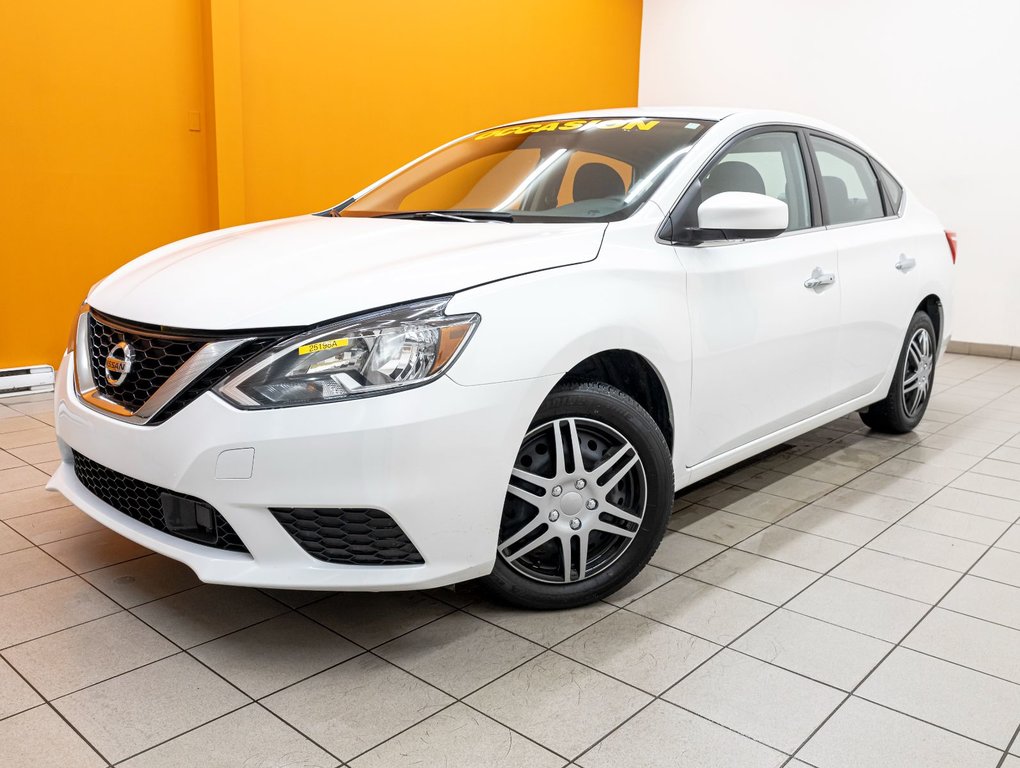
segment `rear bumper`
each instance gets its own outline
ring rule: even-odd
[[[128,538],[190,566],[204,582],[278,588],[365,590],[393,590],[439,586],[484,575],[491,571],[509,468],[532,415],[553,382],[542,379],[464,387],[444,377],[424,387],[377,397],[323,405],[262,411],[240,411],[208,392],[160,426],[141,426],[114,420],[84,406],[73,392],[66,359],[56,379],[56,427],[63,460],[49,483],[90,516]],[[283,528],[268,510],[272,507],[357,507],[383,510],[395,520],[426,561],[420,565],[338,565],[314,559]],[[217,510],[240,537],[250,553],[230,552],[181,539],[126,516],[88,491],[75,475],[71,449],[123,475],[203,500]],[[240,449],[253,458],[249,477],[237,478],[247,470],[220,459],[223,452]]]

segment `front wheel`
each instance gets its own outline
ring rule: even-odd
[[[601,382],[578,382],[559,386],[542,404],[521,446],[508,485],[499,533],[496,564],[482,584],[497,597],[518,606],[535,609],[569,608],[594,602],[620,589],[644,567],[660,543],[671,512],[673,496],[673,473],[669,449],[656,423],[644,409],[622,391]]]
[[[860,414],[862,421],[869,427],[877,431],[899,434],[910,432],[921,420],[926,410],[933,384],[937,343],[934,327],[930,315],[918,310],[911,320],[890,389],[885,399],[872,405]]]

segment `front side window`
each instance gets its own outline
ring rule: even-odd
[[[878,182],[867,156],[843,144],[813,135],[810,140],[821,179],[821,198],[827,224],[841,224],[880,218],[884,215]]]
[[[607,221],[625,218],[644,202],[711,123],[707,121],[657,118],[579,118],[505,126],[475,134],[419,161],[339,211],[340,217],[379,217],[424,218],[429,217],[497,218],[518,222],[543,221]]]
[[[699,176],[699,184],[692,188],[692,196],[685,210],[684,219],[687,227],[697,227],[697,207],[712,196],[724,192],[750,192],[769,196],[786,203],[789,211],[789,223],[787,231],[794,231],[811,227],[810,206],[807,179],[797,134],[788,130],[755,134],[737,142]]]

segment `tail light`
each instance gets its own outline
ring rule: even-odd
[[[945,234],[950,250],[953,265],[956,263],[957,255],[957,235],[955,232],[946,230]]]

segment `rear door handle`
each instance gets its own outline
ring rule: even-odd
[[[832,273],[824,273],[820,267],[816,267],[812,272],[810,277],[803,282],[804,288],[813,289],[825,286],[832,285],[835,281],[835,275]]]
[[[895,265],[896,269],[902,272],[908,272],[916,266],[916,259],[907,256],[901,253],[898,260]]]

